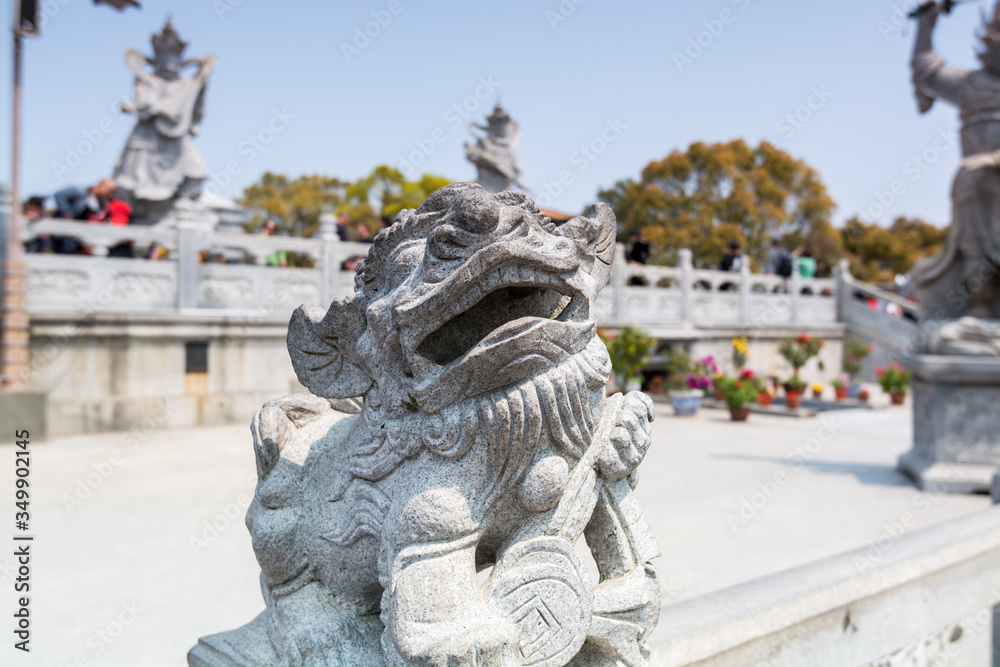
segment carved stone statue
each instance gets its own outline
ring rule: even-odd
[[[593,300],[609,278],[617,223],[603,203],[558,228],[521,192],[488,193],[477,184],[459,183],[438,190],[417,210],[402,210],[393,225],[380,233],[357,271],[355,295],[334,301],[328,309],[300,306],[289,325],[288,348],[299,379],[315,396],[291,396],[266,403],[251,425],[260,482],[246,518],[259,564],[266,610],[242,628],[202,638],[187,657],[192,667],[300,665],[637,666],[648,664],[647,638],[659,615],[659,587],[651,561],[659,553],[633,494],[638,466],[648,447],[653,404],[640,392],[604,397],[611,362],[596,333]],[[592,582],[573,546],[583,534],[600,572],[600,583]]]
[[[931,34],[942,8],[930,1],[917,9],[918,27],[912,64],[917,100],[921,112],[927,112],[937,98],[958,106],[962,121],[961,140],[963,159],[952,189],[953,211],[952,223],[944,247],[938,255],[917,265],[913,274],[925,318],[946,321],[968,315],[984,318],[1000,318],[1000,4],[995,6],[992,19],[986,22],[981,37],[982,49],[978,55],[984,68],[970,71],[947,67],[941,57],[932,50]]]
[[[470,123],[470,130],[476,138],[476,144],[465,143],[466,158],[477,167],[479,184],[489,192],[496,193],[517,187],[525,189],[520,182],[521,166],[516,155],[516,151],[521,132],[520,128],[502,108],[498,103],[491,115],[487,117],[487,126]],[[485,136],[479,136],[475,130],[485,132]]]
[[[153,59],[133,50],[127,52],[125,60],[136,76],[135,100],[123,102],[122,111],[135,114],[139,119],[116,165],[114,175],[120,190],[133,206],[133,222],[152,224],[162,221],[179,202],[181,208],[190,208],[191,203],[199,197],[203,180],[207,177],[206,167],[193,142],[193,137],[199,133],[204,109],[204,94],[215,60],[210,54],[201,59],[182,60],[185,46],[169,20],[161,32],[152,37]],[[191,78],[181,78],[182,70],[191,65],[197,65],[197,71]],[[146,71],[147,65],[152,65],[153,72]]]

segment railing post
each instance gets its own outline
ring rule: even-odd
[[[625,310],[626,304],[626,295],[625,291],[626,277],[626,268],[627,264],[625,256],[625,245],[617,242],[612,267],[611,280],[613,303],[613,319],[616,324],[622,324],[625,320],[626,314]]]
[[[798,268],[793,261],[793,269],[791,277],[789,279],[789,287],[790,321],[796,324],[799,320],[799,305],[801,297],[802,284],[801,277],[798,272]]]
[[[690,322],[693,316],[693,254],[690,249],[684,248],[678,251],[679,263],[681,274],[681,294],[680,309],[681,321],[686,322]]]
[[[749,323],[751,316],[750,310],[751,276],[751,272],[749,262],[742,262],[740,269],[740,320],[741,324],[745,325]]]
[[[321,283],[320,296],[323,306],[328,306],[335,297],[336,283],[339,270],[339,238],[336,227],[336,218],[331,212],[321,214],[319,219],[321,250],[320,264],[321,276]]]
[[[837,292],[835,296],[837,304],[837,322],[844,322],[847,299],[851,298],[850,291],[850,261],[846,258],[842,258],[838,263],[834,271],[835,284],[835,288]]]
[[[183,309],[196,308],[198,297],[197,291],[198,253],[195,224],[191,221],[181,218],[176,225],[177,239],[177,309]]]

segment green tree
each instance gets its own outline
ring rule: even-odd
[[[452,182],[444,177],[425,174],[417,181],[407,181],[397,169],[383,165],[377,167],[368,175],[352,182],[321,175],[305,175],[292,179],[284,175],[265,172],[259,181],[245,188],[238,203],[253,212],[248,226],[250,230],[257,230],[266,218],[274,219],[282,232],[295,236],[311,237],[318,232],[320,215],[325,211],[348,212],[353,222],[367,225],[372,232],[376,231],[378,219],[382,216],[394,217],[402,208],[417,208],[432,192]]]
[[[865,223],[855,216],[847,221],[841,232],[843,246],[850,256],[852,275],[868,282],[888,282],[893,280],[895,275],[907,273],[918,260],[932,255],[939,251],[947,235],[947,229],[937,227],[920,219],[899,216],[888,228]]]
[[[780,236],[788,249],[806,243],[820,261],[831,267],[841,255],[840,238],[829,222],[834,205],[818,175],[811,167],[765,141],[754,149],[741,140],[725,143],[692,143],[686,152],[674,151],[661,160],[651,162],[643,169],[639,180],[625,179],[597,196],[611,205],[624,230],[641,229],[651,245],[651,263],[676,265],[678,249],[692,249],[696,266],[714,267],[725,252],[727,242],[736,239],[751,256],[754,269],[763,270],[771,237]]]

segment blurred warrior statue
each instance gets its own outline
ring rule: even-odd
[[[193,142],[193,137],[199,133],[204,107],[204,93],[215,59],[211,54],[201,59],[182,60],[185,46],[169,20],[161,32],[151,38],[154,54],[151,59],[134,50],[126,52],[126,63],[136,75],[135,100],[122,102],[122,110],[137,115],[138,121],[116,165],[114,176],[122,193],[132,204],[134,211],[133,221],[142,224],[153,224],[163,221],[176,208],[192,208],[201,193],[201,184],[207,176],[206,167]],[[182,70],[191,65],[198,65],[198,71],[190,78],[181,78]],[[153,72],[146,71],[146,65],[152,65]]]
[[[489,192],[496,193],[517,187],[526,189],[520,182],[521,165],[517,159],[516,151],[522,130],[501,107],[498,103],[491,115],[487,117],[487,126],[470,123],[470,131],[476,138],[476,144],[465,143],[466,158],[476,166],[478,171],[478,183]],[[486,132],[485,136],[479,136],[475,130]]]

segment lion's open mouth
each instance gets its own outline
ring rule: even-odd
[[[508,285],[489,292],[470,307],[447,320],[444,324],[425,337],[415,351],[433,363],[444,366],[460,358],[493,332],[510,323],[526,318],[537,320],[564,320],[574,309],[569,308],[574,299],[549,287],[536,285]]]

